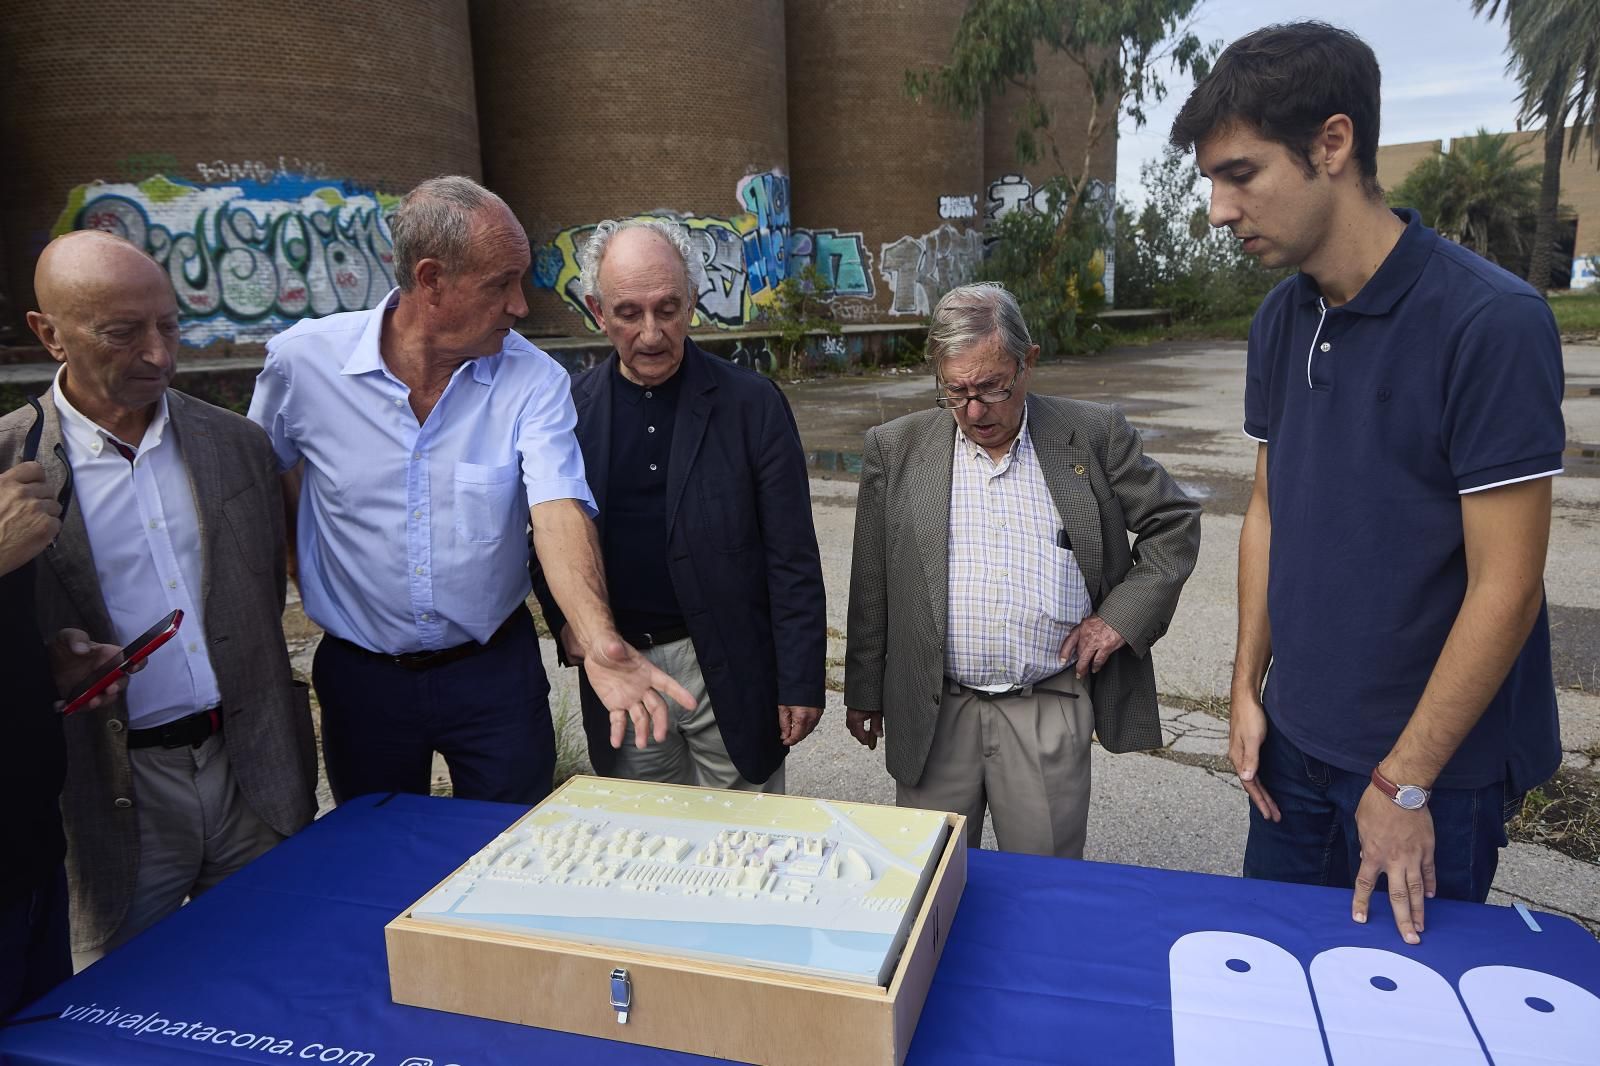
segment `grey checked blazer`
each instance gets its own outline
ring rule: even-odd
[[[229,761],[243,796],[258,816],[279,833],[288,836],[308,824],[315,812],[316,759],[307,688],[293,683],[281,623],[286,588],[284,520],[276,465],[266,435],[247,419],[169,389],[170,429],[184,458],[195,497],[202,553],[202,596],[210,658],[222,696]],[[112,705],[78,713],[65,720],[69,770],[62,798],[75,952],[101,947],[119,928],[133,895],[140,851],[136,802],[126,745],[127,709],[121,698]],[[97,641],[114,642],[80,508],[72,503],[57,542],[42,555],[36,568],[39,630],[47,639],[64,626],[84,629]],[[0,418],[0,470],[18,464],[34,413],[28,406]],[[39,454],[53,494],[59,490],[65,474],[52,449],[61,438],[55,405],[42,399],[46,419]],[[165,611],[151,604],[151,623]]]
[[[1028,432],[1056,506],[1067,529],[1095,609],[1127,642],[1094,677],[1092,692],[1097,736],[1106,749],[1117,752],[1159,747],[1161,740],[1150,646],[1167,630],[1183,584],[1196,564],[1200,537],[1200,509],[1156,462],[1143,455],[1140,438],[1116,408],[1082,401],[1030,395],[1027,399]],[[845,701],[850,709],[884,713],[887,768],[898,781],[914,787],[923,775],[941,699],[948,606],[948,533],[955,423],[949,412],[934,409],[902,417],[868,431],[863,452],[848,613]]]

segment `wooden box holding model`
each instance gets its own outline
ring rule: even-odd
[[[564,784],[386,927],[391,993],[395,1002],[718,1057],[782,1066],[826,1062],[848,1066],[900,1064],[906,1054],[966,880],[965,819],[957,815],[832,801],[578,777]]]

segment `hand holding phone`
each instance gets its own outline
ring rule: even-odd
[[[164,618],[123,647],[121,654],[115,657],[100,670],[93,673],[72,694],[61,709],[62,715],[71,714],[83,708],[117,682],[136,670],[147,657],[176,634],[183,618],[182,610],[174,609]]]

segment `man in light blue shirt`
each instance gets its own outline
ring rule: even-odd
[[[620,746],[629,718],[639,747],[665,736],[666,697],[693,707],[691,695],[620,639],[611,618],[566,371],[511,329],[527,311],[521,283],[531,264],[527,236],[502,200],[464,177],[426,181],[405,197],[390,220],[398,287],[377,308],[303,321],[271,340],[249,413],[268,433],[281,468],[304,609],[326,632],[313,666],[328,776],[336,799],[377,791],[428,792],[433,751],[446,756],[456,796],[534,804],[551,790],[555,743],[537,637],[527,608],[526,531],[531,520],[536,550],[556,596],[587,647],[605,650],[586,659],[586,673],[612,716],[612,746]]]

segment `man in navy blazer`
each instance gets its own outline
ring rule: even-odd
[[[596,500],[609,600],[619,633],[698,698],[692,711],[673,708],[666,742],[612,749],[608,715],[580,671],[580,696],[591,759],[598,773],[647,780],[782,793],[786,752],[811,732],[822,713],[826,638],[825,598],[803,449],[783,392],[762,376],[702,352],[686,335],[696,306],[687,233],[670,221],[601,222],[580,255],[587,304],[616,350],[576,379],[572,387],[587,478]],[[535,561],[534,587],[565,666],[582,663],[584,652],[541,579]]]

